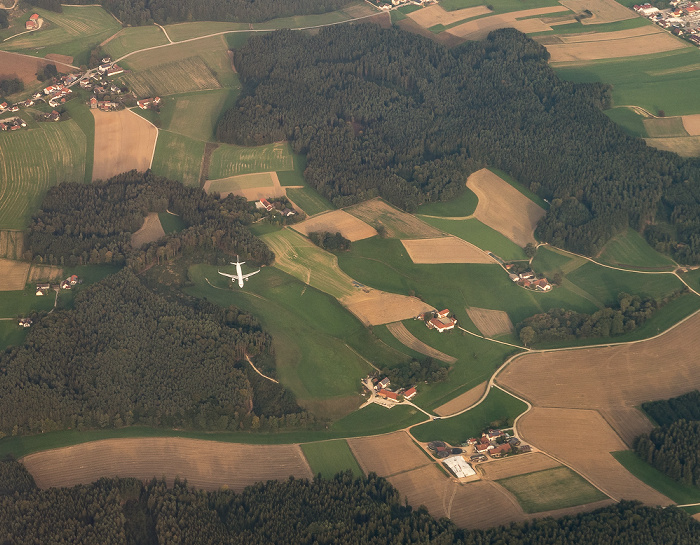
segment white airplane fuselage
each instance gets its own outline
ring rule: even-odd
[[[246,262],[240,262],[238,258],[236,262],[231,262],[231,264],[236,266],[236,274],[231,274],[225,273],[218,271],[220,275],[225,276],[229,278],[233,281],[237,280],[240,288],[244,288],[244,281],[248,279],[251,276],[260,272],[260,269],[251,273],[244,275],[242,271],[241,265]]]
[[[238,280],[238,284],[240,288],[244,288],[244,278],[241,267],[242,263],[237,262],[235,263],[236,267],[236,275]]]

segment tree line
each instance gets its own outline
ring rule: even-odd
[[[351,246],[351,241],[343,236],[340,232],[332,233],[327,231],[323,232],[320,231],[316,232],[311,232],[308,234],[309,240],[321,248],[330,251],[348,251]]]
[[[150,171],[143,173],[132,171],[95,184],[63,183],[50,189],[42,202],[40,210],[33,216],[28,227],[26,259],[56,265],[74,265],[104,263],[127,264],[139,272],[156,263],[162,263],[188,253],[205,248],[219,250],[230,255],[238,255],[264,265],[272,264],[274,255],[261,240],[251,234],[245,226],[254,220],[249,204],[243,197],[230,195],[222,201],[198,188],[185,187],[181,183],[156,176]],[[186,225],[185,229],[139,248],[131,248],[131,235],[143,225],[144,219],[149,212],[164,212],[168,210],[179,215]]]
[[[417,384],[426,382],[431,383],[442,382],[447,379],[449,368],[446,364],[433,358],[428,357],[421,360],[414,360],[389,368],[383,368],[380,372],[380,379],[385,376],[390,379],[392,388],[408,388]]]
[[[34,434],[56,430],[121,427],[133,425],[209,430],[274,429],[281,427],[315,427],[318,423],[298,407],[292,397],[280,385],[257,378],[245,359],[245,355],[271,357],[272,341],[256,320],[237,309],[223,309],[206,301],[168,298],[150,291],[128,267],[75,294],[74,309],[55,311],[36,320],[22,345],[10,348],[0,356],[0,435]]]
[[[625,501],[599,510],[554,520],[550,518],[486,530],[460,530],[448,519],[435,520],[424,507],[412,510],[388,481],[373,474],[356,479],[348,472],[338,474],[332,479],[290,479],[284,482],[270,481],[249,487],[239,494],[225,489],[214,492],[196,491],[177,479],[171,488],[156,478],[145,484],[135,479],[102,479],[92,484],[42,490],[24,485],[14,493],[0,495],[0,536],[7,545],[37,543],[81,545],[153,545],[171,543],[206,545],[333,544],[408,544],[429,543],[437,545],[581,545],[663,543],[667,545],[679,545],[700,541],[700,525],[678,508],[659,509]],[[25,483],[30,477],[18,462],[0,462],[0,477],[7,476],[10,482]]]
[[[237,104],[222,116],[216,133],[223,142],[251,145],[288,139],[296,152],[307,154],[306,181],[340,208],[378,195],[410,212],[423,202],[451,199],[463,191],[467,175],[487,165],[504,170],[552,204],[537,230],[541,240],[581,253],[593,255],[613,236],[629,226],[642,232],[647,225],[651,243],[689,263],[700,260],[700,190],[700,162],[647,147],[643,140],[625,135],[601,110],[611,105],[611,88],[602,84],[578,84],[560,80],[549,66],[547,49],[513,29],[494,30],[484,41],[466,43],[450,50],[426,38],[394,29],[384,30],[372,25],[324,27],[316,36],[284,31],[253,37],[235,53],[235,63],[244,87]],[[657,232],[664,227],[667,238],[661,241]]]
[[[696,390],[683,395],[670,399],[642,403],[642,409],[660,426],[667,426],[678,420],[700,420],[700,391]]]
[[[125,25],[147,25],[155,23],[164,24],[192,21],[216,21],[261,22],[275,18],[322,13],[339,9],[348,4],[348,0],[171,0],[102,0],[98,2],[94,0],[76,0],[72,3],[85,5],[98,3],[111,12]],[[31,4],[53,11],[62,12],[61,0],[30,0]]]
[[[619,336],[632,331],[647,321],[662,304],[653,298],[622,293],[618,294],[618,304],[614,307],[607,307],[590,314],[575,311],[562,308],[556,308],[530,317],[517,324],[516,328],[523,343],[528,347],[536,343],[588,338]]]

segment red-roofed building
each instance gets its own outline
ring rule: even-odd
[[[112,76],[123,73],[124,69],[115,63],[113,66],[106,71],[106,75],[108,76]]]
[[[505,443],[491,449],[489,453],[493,458],[499,458],[506,454],[510,453],[512,449],[511,445],[509,443]]]
[[[380,389],[377,394],[385,399],[390,399],[394,401],[398,401],[398,395],[396,392],[392,392],[387,390]]]
[[[435,329],[439,332],[454,329],[456,322],[457,321],[453,319],[441,320],[437,318],[434,318],[426,322],[426,326],[430,329]]]
[[[448,317],[450,312],[449,309],[445,309],[436,313],[437,318],[444,318]]]
[[[262,198],[259,202],[261,203],[268,212],[272,211],[274,208],[272,204],[266,199]]]
[[[404,392],[404,398],[408,400],[412,399],[415,396],[417,392],[414,386]]]

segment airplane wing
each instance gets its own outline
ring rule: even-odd
[[[260,269],[256,271],[242,276],[242,280],[243,278],[244,280],[255,274],[259,273],[260,271]]]
[[[235,280],[238,280],[238,276],[233,274],[229,274],[218,271],[219,274],[223,276],[228,277]]]

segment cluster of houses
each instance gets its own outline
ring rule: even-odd
[[[64,76],[61,83],[50,85],[43,89],[43,95],[48,96],[48,103],[51,107],[55,107],[66,102],[67,98],[73,91],[68,86],[78,79],[75,75],[70,75],[70,79],[68,76]],[[32,98],[37,99],[41,97],[41,93],[38,93]]]
[[[434,329],[440,332],[454,329],[457,323],[457,319],[453,316],[450,316],[450,309],[444,309],[440,311],[434,310],[432,312],[422,313],[417,316],[416,319],[424,321],[428,329]]]
[[[43,19],[37,13],[33,13],[25,23],[25,30],[36,30],[41,27],[43,23]]]
[[[513,437],[499,429],[491,429],[481,434],[483,435],[479,438],[470,438],[467,442],[467,446],[473,446],[476,454],[471,457],[473,462],[486,460],[486,454],[493,458],[499,458],[513,454],[531,452],[531,445],[523,445],[517,437]]]
[[[51,111],[53,112],[41,114],[37,117],[38,122],[39,121],[45,121],[56,122],[60,121],[60,113],[56,110]]]
[[[106,112],[113,111],[124,108],[123,104],[109,100],[99,100],[93,95],[88,102],[89,107],[92,109],[98,109]]]
[[[393,7],[398,7],[406,5],[410,5],[425,6],[438,3],[436,0],[370,0],[372,3],[381,9],[389,10]]]
[[[97,68],[97,72],[101,75],[105,75],[108,77],[120,74],[124,72],[124,69],[117,64],[113,62],[110,57],[106,57],[101,60],[101,64]]]
[[[372,382],[376,395],[384,399],[398,403],[400,395],[404,399],[410,401],[417,393],[415,386],[408,389],[401,388],[395,391],[389,388],[390,382],[390,378],[386,377],[380,381],[376,378],[372,379]]]
[[[26,128],[27,125],[25,121],[19,117],[14,117],[12,118],[4,119],[0,120],[0,131],[12,131],[19,130],[22,128]]]
[[[263,210],[273,213],[280,213],[284,217],[290,217],[296,215],[296,212],[292,209],[285,206],[281,208],[277,207],[264,198],[263,198],[255,202],[256,209]]]
[[[82,283],[82,280],[76,275],[71,275],[71,276],[60,282],[60,288],[63,289],[69,290],[74,286]]]
[[[21,327],[27,328],[31,326],[33,322],[30,318],[19,318],[18,324]]]
[[[534,272],[530,271],[528,271],[517,274],[511,272],[509,275],[510,280],[525,288],[538,291],[546,292],[551,290],[552,286],[545,277],[537,278]],[[506,265],[506,270],[510,269],[513,265]]]
[[[650,20],[661,27],[669,29],[673,35],[686,38],[691,42],[700,47],[700,4],[685,0],[671,0],[670,4],[671,8],[662,10],[648,3],[633,6],[634,11]]]
[[[160,106],[161,100],[159,96],[154,98],[147,98],[137,101],[137,105],[139,108],[144,110],[149,109],[156,109]]]

